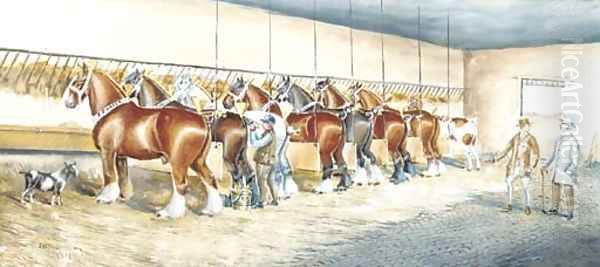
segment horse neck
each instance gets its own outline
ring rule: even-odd
[[[119,86],[115,81],[109,78],[106,74],[102,73],[98,73],[94,72],[92,75],[89,87],[89,99],[90,109],[93,115],[94,115],[103,110],[107,106],[112,103],[118,101],[124,97],[123,93],[120,91]]]
[[[326,88],[325,92],[325,96],[323,99],[324,104],[326,108],[330,109],[334,109],[342,107],[348,103],[348,102],[344,97],[337,89],[330,85]]]
[[[361,101],[361,103],[365,109],[370,109],[383,105],[383,101],[376,95],[372,92],[362,89],[358,94]]]
[[[299,109],[315,101],[314,100],[306,91],[305,91],[300,87],[294,84],[292,87],[290,92],[293,94],[294,103],[292,103],[294,107],[295,108]]]
[[[155,105],[167,99],[168,97],[164,91],[156,82],[149,78],[144,75],[142,81],[143,81],[141,93],[137,100],[140,100],[140,104],[144,106],[150,106]]]
[[[251,107],[252,109],[259,108],[263,106],[267,103],[269,102],[269,97],[260,89],[259,88],[252,85],[249,85],[247,90],[246,92],[245,99]]]

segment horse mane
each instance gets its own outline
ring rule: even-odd
[[[370,96],[374,98],[378,101],[382,103],[384,103],[384,102],[381,97],[376,94],[373,92],[364,88],[360,88],[355,92],[357,93],[361,91],[364,91],[366,93]]]
[[[303,94],[309,99],[312,101],[315,101],[314,97],[302,87],[300,86],[295,83],[293,83],[292,86],[294,86],[300,89],[299,91]]]
[[[342,94],[336,87],[331,84],[329,84],[327,88],[331,90],[340,97],[347,103],[351,102],[347,99],[347,97]]]
[[[257,91],[263,96],[268,98],[269,100],[270,98],[270,94],[268,92],[261,88],[252,84],[249,84],[248,87],[251,88],[255,89]]]
[[[127,95],[127,94],[124,88],[112,78],[109,74],[104,71],[100,70],[93,70],[94,73],[98,75],[102,76],[110,82],[117,90],[121,95],[121,96],[126,97]]]

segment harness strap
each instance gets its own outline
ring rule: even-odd
[[[95,127],[98,122],[111,112],[117,108],[123,105],[131,102],[132,100],[128,98],[122,98],[106,106],[100,111],[92,116],[92,121]]]

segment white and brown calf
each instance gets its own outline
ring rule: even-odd
[[[24,175],[25,181],[25,189],[21,196],[21,202],[30,201],[28,202],[33,202],[33,196],[35,191],[48,192],[52,192],[52,197],[50,203],[51,206],[58,205],[62,205],[63,203],[61,194],[65,187],[68,181],[76,177],[78,177],[79,173],[75,162],[65,162],[63,168],[53,173],[48,173],[36,170],[23,171],[19,172]]]
[[[478,145],[478,139],[477,118],[471,118],[455,117],[453,118],[447,118],[441,119],[442,123],[442,131],[447,135],[445,136],[463,148],[465,159],[465,168],[468,172],[474,169],[479,171],[481,167]]]

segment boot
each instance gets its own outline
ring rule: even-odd
[[[552,207],[547,213],[550,215],[558,215],[558,211],[561,195],[561,185],[557,183],[553,183],[552,188]]]
[[[526,215],[530,216],[529,215],[531,214],[531,210],[529,206],[527,206],[524,211]]]
[[[566,201],[568,213],[566,219],[570,221],[571,220],[574,218],[574,208],[575,204],[574,193],[574,189],[572,185],[565,185],[564,188],[565,186]]]

